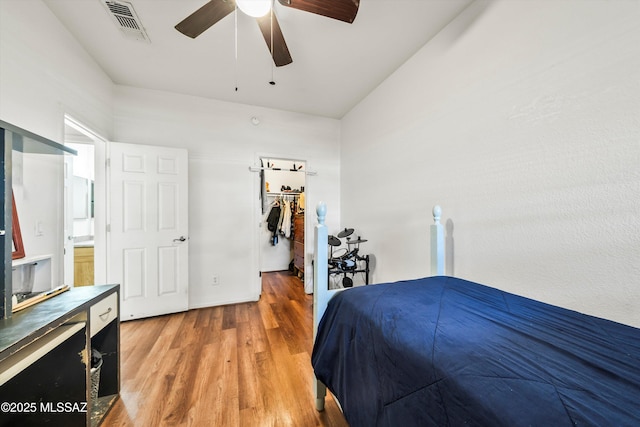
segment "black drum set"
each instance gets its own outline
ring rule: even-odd
[[[342,282],[342,286],[346,288],[353,286],[353,276],[357,273],[365,273],[365,284],[369,285],[369,255],[359,255],[360,243],[368,242],[359,236],[354,241],[350,236],[354,233],[354,229],[350,228],[346,228],[336,236],[328,235],[328,243],[330,250],[330,256],[328,261],[329,271],[329,276],[336,275],[343,275]],[[334,255],[334,248],[341,246],[342,244],[341,238],[346,238],[347,249],[345,253],[341,255]]]

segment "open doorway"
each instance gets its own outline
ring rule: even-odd
[[[300,279],[304,282],[305,258],[305,251],[306,161],[279,158],[261,157],[262,171],[261,178],[262,202],[262,218],[259,241],[260,267],[260,272],[289,271]]]
[[[105,162],[99,160],[104,152],[105,139],[101,137],[73,118],[65,115],[65,130],[64,143],[78,152],[77,157],[65,159],[64,190],[64,232],[65,240],[64,263],[64,284],[76,286],[88,286],[104,282],[101,272],[105,267],[105,254],[104,200],[104,168],[99,165]]]

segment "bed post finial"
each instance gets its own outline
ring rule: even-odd
[[[319,224],[320,224],[324,225],[327,211],[326,203],[322,201],[321,201],[317,203],[316,211],[317,215]]]
[[[435,205],[432,211],[435,225],[436,224],[440,224],[440,220],[442,212],[440,205]]]
[[[431,231],[431,275],[438,276],[444,275],[444,230],[440,221],[442,210],[439,205],[435,205],[432,210],[434,222],[430,227]]]

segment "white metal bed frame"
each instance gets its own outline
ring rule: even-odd
[[[315,240],[313,282],[314,287],[313,322],[313,337],[315,342],[318,325],[330,299],[337,293],[346,289],[328,289],[328,231],[325,221],[327,208],[325,203],[321,201],[316,208],[318,222],[314,229]],[[440,205],[435,205],[432,211],[434,222],[430,227],[431,261],[431,275],[444,275],[444,263],[444,229],[440,222],[441,210]],[[326,394],[326,386],[314,376],[314,390],[316,401],[316,407],[317,411],[323,411]]]

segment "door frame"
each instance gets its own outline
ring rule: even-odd
[[[106,283],[107,261],[106,233],[107,231],[107,210],[106,153],[106,147],[107,139],[70,114],[64,113],[64,125],[69,126],[93,140],[94,150],[94,199],[95,203],[94,210],[94,273],[95,283]],[[65,221],[67,221],[66,215],[73,215],[65,209]],[[69,254],[65,254],[65,260],[68,255],[73,257],[73,253]],[[67,142],[65,134],[65,143]]]
[[[280,154],[259,152],[254,155],[254,163],[255,167],[262,167],[261,159],[276,159],[294,162],[304,162],[305,166],[305,214],[305,260],[304,283],[311,283],[312,274],[306,266],[311,264],[307,262],[306,250],[308,247],[307,238],[309,234],[308,211],[308,201],[310,197],[310,187],[309,172],[311,169],[309,161],[305,155]],[[262,254],[260,242],[263,218],[261,202],[259,198],[253,197],[254,203],[254,222],[257,226],[252,228],[254,229],[253,236],[252,255],[256,281],[254,288],[258,296],[262,294],[262,282],[261,278]],[[253,195],[261,193],[261,182],[259,173],[255,173],[256,177],[253,178],[254,186]]]

